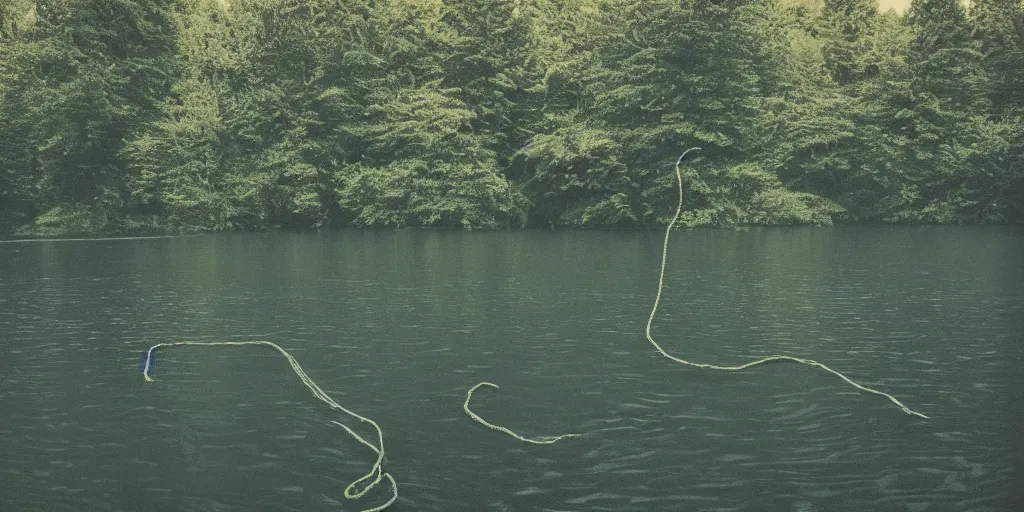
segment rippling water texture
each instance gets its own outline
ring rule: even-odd
[[[863,394],[822,370],[781,362],[733,374],[683,367],[657,354],[642,334],[655,290],[661,245],[660,232],[478,233],[420,231],[206,236],[175,239],[0,244],[0,511],[355,511],[387,500],[384,490],[353,503],[341,496],[346,485],[366,472],[376,456],[328,421],[341,418],[311,396],[280,355],[268,347],[174,347],[162,350],[152,384],[142,381],[139,357],[155,342],[270,339],[291,352],[315,381],[339,403],[375,420],[384,428],[388,468],[398,481],[401,497],[392,511],[894,511],[1013,510],[1023,496],[1024,234],[1005,228],[879,228],[682,232],[671,241],[665,293],[653,333],[667,351],[702,363],[737,364],[775,353],[816,359],[867,385],[890,393],[933,420],[909,417],[884,398]],[[484,379],[502,386],[476,393],[473,407],[482,417],[527,436],[587,433],[549,446],[529,446],[473,422],[460,410],[467,389]]]

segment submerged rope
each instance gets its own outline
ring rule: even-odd
[[[812,360],[788,356],[774,355],[738,366],[721,366],[709,364],[691,362],[668,354],[651,336],[651,325],[660,301],[663,287],[667,256],[669,236],[675,224],[681,213],[683,198],[683,185],[680,169],[680,165],[688,153],[701,148],[689,148],[676,161],[675,170],[678,185],[679,199],[676,211],[666,230],[663,247],[663,252],[657,294],[646,328],[646,336],[648,341],[664,356],[676,362],[695,367],[718,370],[737,371],[775,361],[790,361],[820,368],[835,375],[856,388],[865,392],[886,397],[908,414],[922,418],[929,419],[926,415],[913,411],[890,394],[863,386],[823,364]]]
[[[154,350],[162,346],[179,346],[183,345],[198,346],[245,345],[264,345],[272,347],[282,354],[288,361],[292,368],[302,381],[312,392],[315,397],[328,404],[331,408],[342,411],[349,415],[373,426],[378,436],[378,446],[373,445],[344,424],[334,421],[333,423],[341,426],[357,440],[377,453],[377,459],[368,473],[350,484],[344,491],[344,497],[351,499],[360,498],[384,479],[390,481],[393,492],[392,498],[384,504],[373,508],[363,510],[362,512],[379,512],[385,509],[398,499],[397,484],[389,473],[383,472],[382,465],[384,458],[383,435],[382,431],[376,422],[349,410],[337,403],[324,392],[316,383],[312,381],[293,357],[281,347],[274,343],[266,341],[256,341],[196,342],[184,341],[169,343],[159,343],[151,347],[147,354],[143,375],[147,382],[154,381],[149,375],[150,364]],[[356,490],[361,484],[369,479],[373,479],[360,490]]]
[[[494,430],[505,433],[519,440],[527,443],[540,445],[551,444],[565,438],[576,437],[580,434],[568,434],[557,436],[547,436],[536,439],[532,439],[524,437],[504,427],[490,423],[485,420],[470,410],[469,404],[474,391],[483,386],[486,386],[498,389],[498,385],[488,382],[482,382],[469,389],[464,405],[464,411],[472,418],[476,421]]]

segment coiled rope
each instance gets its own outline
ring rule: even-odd
[[[163,346],[183,346],[266,345],[275,349],[287,359],[292,368],[302,381],[312,392],[315,397],[329,405],[333,409],[339,410],[349,415],[373,426],[378,436],[378,445],[374,446],[347,426],[334,420],[330,422],[342,427],[358,441],[372,450],[379,456],[368,473],[347,486],[343,495],[350,500],[360,498],[384,479],[388,480],[391,484],[393,495],[391,499],[382,505],[372,508],[363,510],[362,512],[378,512],[384,510],[396,501],[398,497],[397,484],[391,475],[383,471],[382,466],[384,458],[383,435],[382,431],[376,422],[349,410],[336,402],[331,398],[314,382],[308,377],[295,358],[277,344],[265,341],[192,342],[187,340],[183,342],[161,343],[152,346],[147,353],[143,376],[148,383],[154,381],[149,375],[150,364],[154,350]],[[359,490],[360,485],[372,479]]]
[[[682,211],[683,193],[683,185],[680,166],[687,154],[700,148],[695,147],[686,150],[677,160],[675,167],[675,171],[678,187],[678,202],[676,212],[666,230],[663,247],[663,252],[657,294],[651,313],[646,326],[646,336],[648,341],[664,356],[676,362],[695,367],[709,369],[729,371],[737,371],[775,361],[789,361],[820,368],[837,376],[854,387],[865,392],[886,397],[908,414],[922,418],[929,419],[926,415],[913,411],[890,394],[863,386],[823,364],[813,360],[781,355],[774,355],[738,366],[721,366],[709,364],[691,362],[668,354],[651,336],[651,325],[659,305],[663,287],[670,233]]]

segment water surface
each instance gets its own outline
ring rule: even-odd
[[[390,495],[382,490],[355,502],[342,497],[343,488],[368,470],[376,456],[328,421],[344,419],[369,438],[373,432],[334,413],[310,394],[279,354],[266,347],[172,347],[159,353],[153,384],[142,381],[139,358],[154,343],[175,341],[270,340],[286,348],[337,402],[377,421],[385,431],[388,469],[400,483],[396,511],[888,511],[1013,510],[1024,489],[1022,364],[1024,360],[1024,232],[1002,228],[877,227],[680,232],[671,241],[665,290],[653,333],[667,351],[700,363],[739,364],[774,353],[816,359],[866,385],[887,391],[932,420],[910,417],[883,398],[861,393],[826,372],[796,364],[772,364],[734,374],[683,367],[657,354],[642,334],[656,288],[662,236],[659,232],[511,232],[380,231],[313,234],[237,234],[168,239],[0,244],[0,511],[356,511],[384,502]],[[461,410],[466,390],[482,380],[502,386],[478,391],[472,403],[477,414],[527,436],[587,433],[549,446],[529,446],[472,422]]]

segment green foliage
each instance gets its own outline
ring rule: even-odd
[[[685,174],[684,226],[799,224],[826,225],[835,222],[1024,222],[1024,7],[1019,0],[975,0],[967,11],[958,0],[915,0],[908,14],[879,13],[873,0],[381,0],[8,0],[0,3],[0,133],[0,234],[51,234],[289,228],[437,226],[471,229],[529,226],[644,227],[666,223],[675,203],[674,157],[686,146],[705,148]]]
[[[1000,191],[990,194],[992,204],[1009,220],[1024,223],[1024,4],[1019,0],[978,0],[973,2],[969,13],[972,35],[977,42],[982,65],[989,80],[988,98],[992,105],[992,121],[1002,127],[1002,134],[1008,144],[1004,152],[995,156],[999,164],[993,185],[999,187]]]
[[[419,87],[378,88],[367,97],[375,102],[365,110],[364,121],[350,130],[361,142],[363,150],[360,164],[350,167],[340,174],[338,191],[342,210],[358,226],[424,226],[478,228],[496,228],[522,225],[525,213],[523,198],[512,190],[495,163],[495,154],[485,144],[488,139],[469,130],[468,126],[477,116],[449,90],[440,88],[440,83],[432,82]]]
[[[77,212],[68,219],[79,219],[83,210],[93,211],[96,218],[116,217],[125,202],[126,164],[119,156],[125,140],[155,114],[157,105],[170,86],[170,53],[176,36],[169,9],[170,0],[96,0],[90,1],[40,0],[35,4],[33,24],[26,24],[24,35],[5,46],[4,113],[0,115],[6,134],[17,139],[0,158],[7,169],[13,168],[33,184],[25,191],[26,183],[15,184],[16,202],[30,199],[34,205],[27,212],[59,212],[44,218],[48,223],[70,211]],[[76,223],[93,229],[104,230],[105,223]]]
[[[531,133],[537,117],[537,99],[532,87],[542,75],[530,60],[531,54],[530,40],[532,20],[515,2],[504,0],[445,0],[442,18],[446,30],[435,39],[441,54],[443,71],[442,86],[456,90],[457,96],[476,114],[468,126],[472,132],[487,136],[487,146],[500,154],[505,154],[526,140]]]
[[[873,31],[877,16],[877,0],[825,0],[820,26],[823,55],[826,67],[837,84],[844,85],[854,82],[872,72],[863,64],[863,57],[871,48],[869,34]]]
[[[521,226],[523,222],[522,201],[495,169],[465,164],[453,164],[437,162],[432,165],[418,160],[404,160],[382,168],[359,169],[346,183],[341,196],[342,207],[355,214],[353,225],[364,227],[431,227],[492,228]]]
[[[831,201],[812,194],[792,191],[783,187],[777,175],[755,164],[741,164],[718,170],[712,175],[702,177],[691,175],[691,190],[699,198],[694,207],[683,213],[680,224],[690,227],[704,226],[721,227],[740,225],[783,225],[794,224],[831,225],[833,215],[843,211],[842,207]]]
[[[759,99],[775,91],[781,78],[777,69],[783,55],[785,30],[769,21],[773,9],[760,2],[691,2],[610,0],[601,3],[587,38],[594,45],[593,64],[585,71],[580,102],[563,115],[550,117],[559,127],[548,134],[536,135],[524,153],[531,198],[542,221],[549,224],[639,226],[663,222],[671,209],[672,176],[666,165],[684,144],[701,145],[718,166],[708,174],[717,193],[693,199],[690,206],[702,209],[700,224],[730,225],[744,222],[745,216],[738,214],[746,206],[725,198],[737,194],[723,170],[733,166],[760,143],[748,128]]]
[[[600,127],[588,127],[571,117],[560,121],[562,126],[549,135],[537,135],[522,152],[532,176],[518,185],[533,201],[536,213],[543,222],[550,224],[582,226],[591,225],[620,225],[636,221],[637,217],[629,203],[629,195],[622,191],[631,188],[632,183],[626,166],[619,160],[622,150],[621,144],[615,140],[610,132]]]
[[[31,226],[25,227],[17,234],[50,237],[78,235],[105,231],[109,224],[109,220],[104,212],[86,205],[78,204],[69,204],[55,207],[38,216]]]

